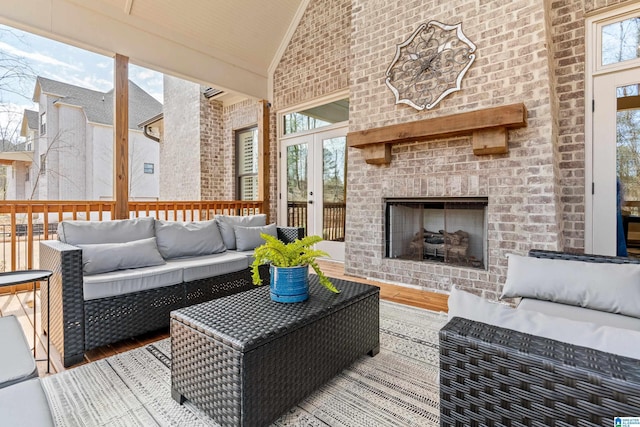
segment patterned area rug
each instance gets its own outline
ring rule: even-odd
[[[280,426],[437,426],[439,422],[438,349],[438,331],[446,322],[446,315],[392,303],[380,301],[380,330],[381,352],[374,357],[364,356],[329,382],[291,409],[272,425]],[[217,426],[215,422],[187,402],[182,407],[172,399],[170,393],[170,340],[166,339],[144,347],[44,378],[43,383],[57,426]]]

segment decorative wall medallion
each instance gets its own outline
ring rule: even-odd
[[[386,72],[386,83],[396,97],[396,104],[403,103],[407,104],[418,110],[431,109],[448,94],[460,90],[462,78],[474,61],[476,46],[463,34],[460,23],[453,25],[448,25],[435,21],[431,21],[426,24],[420,25],[412,35],[405,41],[397,46],[395,57]]]

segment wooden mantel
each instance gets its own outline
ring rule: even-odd
[[[520,103],[439,117],[348,133],[347,138],[348,146],[364,150],[365,161],[370,164],[389,164],[391,160],[391,148],[392,144],[414,141],[420,141],[464,135],[471,135],[474,155],[500,154],[508,152],[508,137],[507,129],[527,127],[527,110],[523,103]]]

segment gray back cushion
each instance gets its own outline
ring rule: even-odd
[[[166,264],[157,248],[156,241],[156,237],[146,239],[136,240],[130,242],[122,243],[84,244],[77,245],[83,250],[83,270],[84,274],[89,275],[102,273],[119,270],[152,266]]]
[[[215,215],[215,220],[217,223],[226,248],[231,250],[236,249],[236,237],[234,229],[234,226],[251,227],[261,227],[266,225],[266,214],[256,214],[258,215],[242,216]]]
[[[170,221],[156,220],[155,228],[158,248],[163,257],[167,259],[192,256],[207,255],[215,253],[223,252],[227,249],[224,244],[217,225],[215,221],[177,222]]]
[[[235,226],[234,228],[236,239],[237,251],[245,251],[252,250],[266,242],[261,236],[261,233],[267,234],[277,238],[277,228],[275,224],[271,224],[261,227],[251,227]]]
[[[60,241],[73,245],[86,244],[115,243],[123,243],[136,240],[151,238],[155,236],[154,227],[154,218],[148,217],[123,220],[97,221],[63,221],[58,224],[58,237]]]
[[[523,297],[549,301],[631,316],[640,318],[640,264],[595,263],[571,260],[547,259],[508,254],[508,262],[507,277],[501,297]]]

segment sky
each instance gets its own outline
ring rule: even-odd
[[[0,128],[4,128],[10,120],[21,119],[23,109],[28,108],[37,110],[37,106],[31,100],[33,94],[36,76],[41,76],[66,83],[86,88],[105,92],[113,88],[113,58],[104,56],[15,29],[0,24],[0,80],[6,72],[3,68],[3,58],[16,57],[22,58],[34,76],[19,84],[11,80],[11,86],[7,88],[0,82]],[[163,101],[163,78],[161,73],[134,65],[129,63],[129,78],[146,91],[161,102]]]

